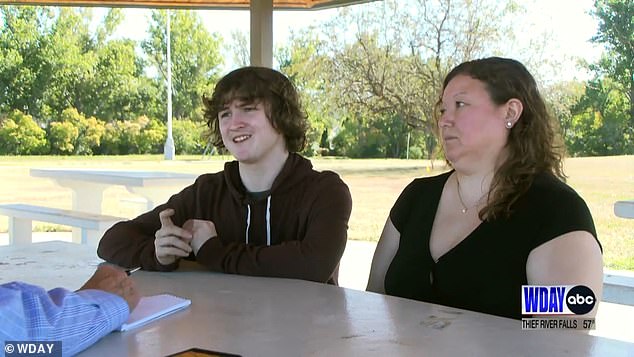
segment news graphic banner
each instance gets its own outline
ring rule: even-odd
[[[62,357],[62,341],[4,341],[4,355],[7,357],[26,357],[24,356],[35,357],[45,356],[48,357]]]
[[[594,318],[590,318],[578,317],[578,315],[584,315],[592,311],[597,301],[596,297],[592,290],[588,287],[583,285],[561,285],[551,286],[529,285],[523,285],[521,293],[522,309],[522,315],[527,317],[522,317],[522,329],[532,330],[535,329],[575,329],[586,330],[595,329],[595,322]]]

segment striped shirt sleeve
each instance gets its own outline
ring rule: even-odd
[[[47,341],[62,341],[63,355],[73,355],[87,348],[104,336],[120,326],[126,321],[129,315],[129,309],[125,300],[119,296],[99,290],[83,290],[75,292],[60,288],[47,291],[40,287],[18,282],[0,285],[0,340]]]

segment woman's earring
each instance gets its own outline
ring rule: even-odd
[[[506,123],[506,127],[507,129],[511,129],[513,125],[514,124],[510,121],[507,121]]]

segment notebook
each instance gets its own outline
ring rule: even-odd
[[[141,298],[136,308],[133,310],[128,319],[118,330],[121,331],[127,331],[138,327],[172,313],[187,307],[191,304],[191,300],[168,294],[159,294],[161,295],[146,296]]]

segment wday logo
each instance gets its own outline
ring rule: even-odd
[[[522,285],[522,315],[582,315],[591,311],[594,307],[596,303],[596,298],[593,292],[589,287],[581,285],[538,286],[536,285]]]

